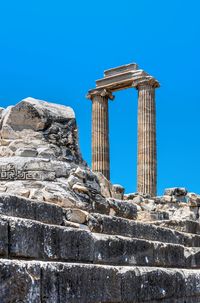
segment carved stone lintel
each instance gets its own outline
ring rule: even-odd
[[[111,91],[107,89],[92,89],[94,90],[90,90],[87,95],[86,97],[91,100],[96,96],[106,97],[111,100],[114,100],[115,96],[113,96]]]

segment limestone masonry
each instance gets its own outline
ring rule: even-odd
[[[200,195],[188,192],[185,188],[172,188],[166,189],[163,196],[156,196],[156,155],[155,128],[155,108],[154,89],[159,86],[154,78],[139,70],[136,64],[106,71],[103,79],[97,81],[95,90],[88,93],[92,100],[93,122],[93,172],[83,159],[79,148],[77,126],[74,112],[71,108],[31,98],[26,98],[14,106],[0,110],[0,303],[160,303],[200,303],[200,224],[199,219]],[[112,91],[131,86],[137,87],[139,104],[138,121],[139,131],[138,172],[138,192],[125,195],[123,186],[109,182],[108,100],[113,98]],[[146,147],[150,148],[148,154],[143,154]]]

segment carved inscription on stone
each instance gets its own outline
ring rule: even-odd
[[[8,165],[0,166],[0,180],[39,180],[41,179],[40,172],[36,171],[25,171],[17,169],[14,164],[6,164]]]

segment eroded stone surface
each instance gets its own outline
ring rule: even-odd
[[[152,197],[148,195],[140,193],[136,193],[128,194],[124,195],[124,200],[130,203],[135,203],[138,209],[137,220],[148,222],[154,221],[167,220],[191,220],[199,222],[200,215],[199,211],[200,203],[200,195],[193,193],[188,192],[186,188],[169,188],[164,191],[164,196]]]
[[[35,263],[25,263],[17,261],[0,260],[0,299],[1,303],[9,303],[22,302],[29,303],[27,302],[36,303],[42,302],[40,300],[40,266]]]
[[[101,178],[93,173],[82,158],[79,148],[76,122],[74,113],[71,108],[64,106],[30,98],[26,98],[17,104],[1,111],[0,128],[0,193],[22,196],[33,200],[53,203],[66,208],[79,208],[89,211],[94,210],[105,213],[109,213],[111,207],[107,198],[112,196],[112,191],[106,190],[105,183],[111,190],[112,186],[103,176]]]
[[[143,302],[183,303],[184,302],[195,303],[199,303],[200,293],[199,285],[200,281],[200,274],[198,270],[182,270],[158,268],[106,266],[99,265],[77,264],[73,264],[28,261],[12,261],[6,260],[0,263],[0,285],[1,303],[21,302],[28,303],[39,303],[43,302],[48,303],[63,303],[67,302],[72,303],[86,303],[103,302],[107,303],[136,302],[136,303]]]

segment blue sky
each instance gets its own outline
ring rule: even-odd
[[[157,108],[158,177],[158,194],[162,193],[164,188],[174,186],[185,186],[191,191],[200,192],[200,128],[199,124],[200,108],[199,74],[200,66],[200,20],[199,16],[200,4],[199,0],[170,0],[166,1],[158,0],[91,1],[43,0],[16,1],[12,0],[0,2],[0,106],[4,107],[18,102],[22,99],[29,96],[74,107],[78,123],[80,142],[82,153],[87,162],[91,163],[91,102],[84,98],[89,89],[94,87],[96,79],[101,78],[105,69],[132,62],[138,63],[141,68],[153,75],[160,81],[161,85],[156,94]],[[137,92],[133,89],[115,93],[115,101],[110,103],[111,179],[113,183],[119,183],[125,186],[128,193],[136,190],[137,117]]]

